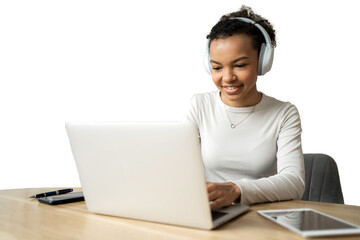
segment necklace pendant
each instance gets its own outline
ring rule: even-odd
[[[237,125],[231,124],[231,128],[235,128],[236,126]]]

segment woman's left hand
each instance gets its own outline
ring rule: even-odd
[[[241,193],[240,188],[235,184],[231,182],[218,183],[208,182],[207,183],[207,187],[208,195],[210,203],[211,210],[215,210],[220,208],[223,207],[231,205],[240,195]]]

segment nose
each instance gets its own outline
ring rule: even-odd
[[[223,73],[223,77],[222,75],[223,81],[228,82],[230,82],[236,80],[236,75],[234,75],[234,71],[233,73],[232,69],[226,69]]]

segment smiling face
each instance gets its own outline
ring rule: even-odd
[[[227,105],[234,107],[245,107],[257,104],[259,94],[256,87],[258,59],[258,51],[253,46],[251,37],[244,34],[238,34],[222,39],[216,39],[211,42],[210,47],[210,60],[212,71],[212,80],[220,91],[222,101]]]

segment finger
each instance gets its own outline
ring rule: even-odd
[[[211,182],[207,182],[206,186],[207,184],[207,191],[210,192],[214,191],[216,188],[216,184],[215,184]]]
[[[214,201],[221,197],[221,196],[218,191],[213,191],[208,193],[208,197],[209,201]]]
[[[215,210],[216,210],[224,206],[221,199],[218,199],[214,201],[210,204],[210,207],[212,211]]]
[[[216,184],[212,183],[207,182],[209,183],[207,183],[207,187],[208,197],[209,201],[211,201],[215,200],[220,197],[219,194],[219,192],[216,187]]]

